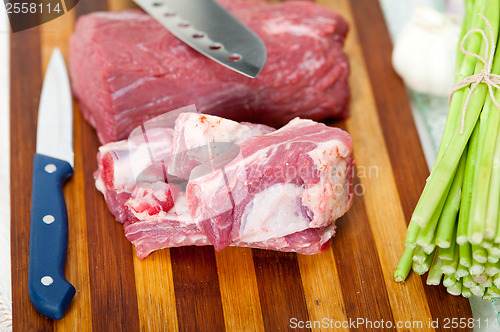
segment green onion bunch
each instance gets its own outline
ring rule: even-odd
[[[446,124],[436,161],[412,216],[404,241],[405,249],[394,274],[395,280],[401,282],[405,280],[411,269],[419,275],[427,274],[427,285],[438,285],[442,283],[450,294],[468,297],[475,295],[487,300],[500,296],[500,169],[500,110],[497,105],[500,101],[500,89],[495,88],[500,72],[500,48],[498,44],[500,17],[500,0],[465,0],[466,12],[462,26],[461,41],[457,51],[455,82],[466,82],[459,86],[452,95]]]

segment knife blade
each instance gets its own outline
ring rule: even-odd
[[[137,4],[170,31],[175,36],[199,52],[230,69],[249,77],[254,78],[260,73],[265,64],[267,55],[265,45],[257,35],[213,0],[133,0]]]
[[[44,80],[40,100],[38,116],[36,152],[34,156],[33,167],[30,236],[28,279],[29,297],[34,307],[41,313],[49,318],[58,319],[63,317],[75,293],[75,288],[65,279],[65,270],[68,234],[68,220],[65,200],[62,189],[65,181],[72,175],[74,162],[72,130],[73,126],[73,116],[72,99],[68,76],[62,53],[56,48],[51,56]]]

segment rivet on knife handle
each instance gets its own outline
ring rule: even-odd
[[[75,288],[65,279],[65,267],[67,251],[68,229],[68,219],[65,201],[62,190],[64,182],[72,175],[73,169],[68,162],[39,154],[35,154],[33,166],[33,177],[29,259],[28,282],[29,297],[34,307],[41,313],[50,318],[59,319],[63,317],[75,294]]]

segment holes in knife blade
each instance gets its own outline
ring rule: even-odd
[[[181,22],[177,25],[181,28],[186,28],[190,27],[190,23],[188,22]]]
[[[197,32],[193,34],[192,37],[192,38],[199,39],[204,37],[205,35],[201,32]]]
[[[159,7],[163,5],[163,3],[159,1],[156,1],[151,4],[155,7]]]
[[[211,45],[208,47],[212,50],[218,50],[222,48],[222,44],[218,43],[215,43]]]
[[[178,14],[174,11],[168,11],[164,13],[164,16],[169,18],[174,17]]]
[[[242,59],[242,56],[240,54],[235,53],[231,54],[228,58],[228,60],[233,61],[238,61]]]

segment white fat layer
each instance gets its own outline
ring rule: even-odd
[[[128,93],[130,93],[131,90],[135,89],[149,81],[153,80],[154,78],[145,77],[139,79],[131,84],[127,86],[123,87],[112,94],[112,99],[116,99]]]
[[[102,11],[104,12],[96,12],[95,15],[96,16],[110,20],[122,21],[127,20],[143,21],[147,21],[150,19],[149,16],[141,14],[142,13],[130,11],[129,12],[125,11],[120,12],[117,16],[117,12],[106,12]]]
[[[139,181],[146,182],[154,182],[164,180],[163,170],[150,167],[153,162],[157,162],[164,159],[168,163],[168,157],[170,153],[172,129],[153,128],[148,130],[148,140],[147,144],[143,135],[137,135],[129,137],[129,139],[107,144],[99,148],[102,158],[108,152],[112,154],[114,158],[113,175],[113,189],[119,192],[131,192]],[[150,160],[152,155],[155,160]]]
[[[303,62],[299,63],[299,67],[300,71],[315,71],[319,69],[325,62],[325,58],[321,57],[318,57],[317,54],[310,51],[309,51],[305,53]]]
[[[293,184],[285,183],[281,183],[272,186],[257,194],[253,199],[246,207],[241,219],[241,232],[238,241],[247,242],[259,242],[288,235],[309,228],[309,221],[302,213],[299,199],[304,189]]]
[[[100,156],[102,158],[108,153],[112,154],[113,158],[113,180],[112,189],[118,192],[131,192],[135,185],[135,181],[132,169],[130,166],[130,154],[123,149],[126,145],[126,141],[118,141],[120,142],[115,142],[104,145],[99,148]],[[96,185],[97,189],[104,193],[106,189],[102,176],[104,176],[101,171],[100,175],[96,180]]]
[[[298,22],[285,19],[281,17],[276,17],[278,18],[267,20],[264,24],[263,29],[270,35],[290,34],[298,37],[306,36],[316,40],[318,43],[322,43],[323,45],[327,45],[327,40],[318,29],[315,25],[320,25],[331,24],[332,26],[336,24],[335,20],[324,17],[314,17],[313,21],[305,22],[302,24],[298,24]],[[293,49],[301,45],[293,44],[289,46]],[[333,38],[338,38],[338,35],[333,35]]]
[[[193,114],[185,117],[184,127],[185,147],[187,150],[201,146],[211,142],[230,142],[239,143],[253,136],[260,135],[268,132],[257,126],[244,125],[234,121],[215,116],[203,114]]]
[[[348,156],[350,152],[349,148],[340,140],[333,140],[317,143],[317,147],[307,154],[312,158],[315,163],[315,166],[318,167],[322,166],[324,163],[333,158],[339,157],[344,158]]]
[[[349,148],[339,140],[333,140],[317,144],[316,148],[308,153],[314,163],[314,167],[320,170],[320,181],[317,183],[307,188],[301,196],[302,204],[308,208],[313,212],[313,219],[311,222],[311,227],[320,227],[328,225],[329,223],[343,215],[349,198],[349,187],[347,180],[348,163],[345,159],[349,154]]]
[[[188,205],[185,193],[180,193],[176,200],[175,199],[174,205],[171,209],[167,214],[167,218],[172,220],[176,220],[185,225],[190,225],[195,223],[191,216],[189,212]]]
[[[103,195],[106,195],[106,188],[103,181],[102,177],[102,173],[96,178],[95,183],[96,189],[100,191]]]
[[[291,34],[297,36],[307,36],[314,37],[317,33],[317,31],[309,26],[305,25],[301,25],[286,19],[278,18],[266,21],[264,27],[267,32],[271,34]]]
[[[162,180],[164,179],[164,173],[161,169],[156,171],[150,168],[151,164],[158,163],[162,161],[168,164],[168,160],[170,155],[172,135],[170,129],[150,128],[146,132],[146,137],[143,135],[138,135],[131,137],[127,140],[129,155],[129,160],[124,161],[129,163],[132,170],[132,182],[134,184],[138,181],[152,182]],[[124,169],[128,171],[126,166]]]

